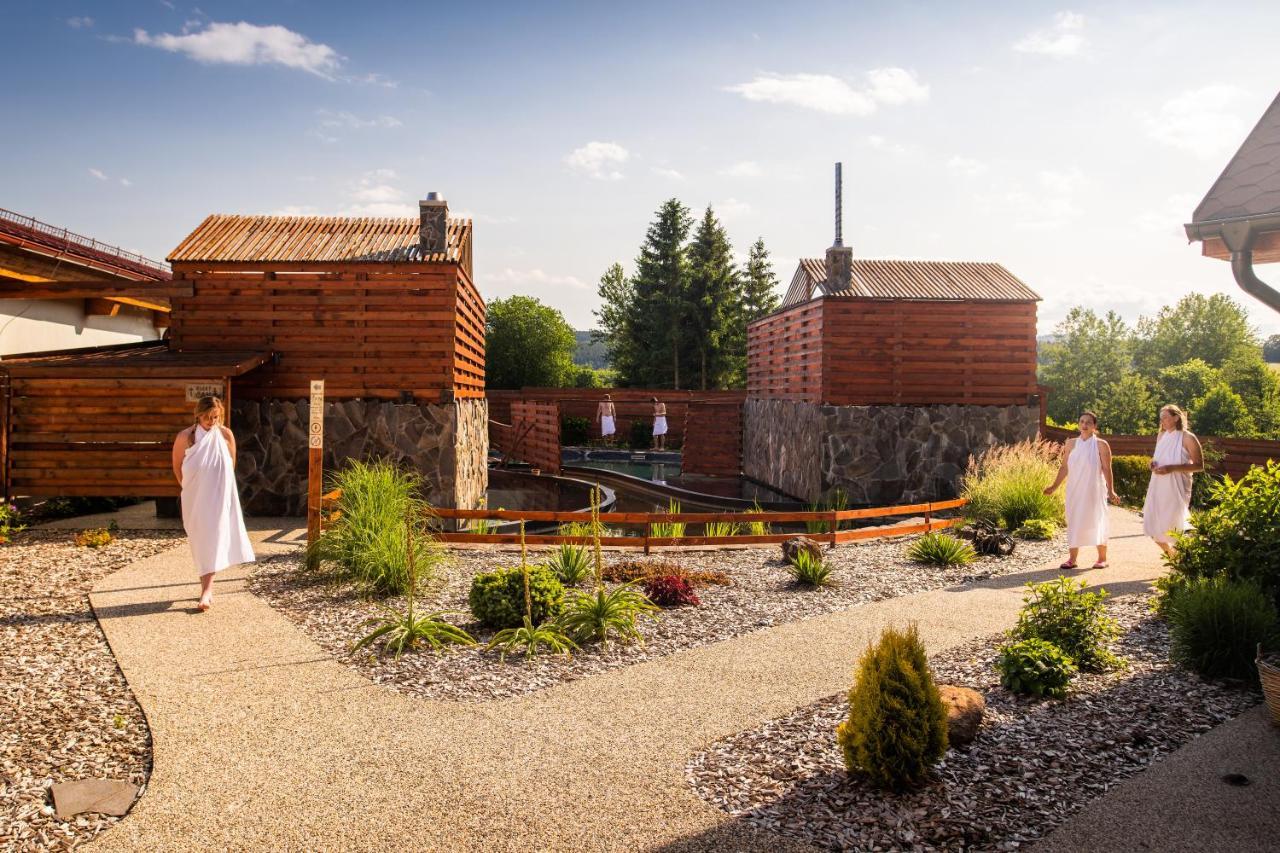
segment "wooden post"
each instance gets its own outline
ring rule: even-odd
[[[646,521],[644,527],[644,553],[647,557],[650,553],[651,522]]]
[[[307,540],[309,549],[318,540],[321,526],[321,512],[323,472],[323,428],[324,406],[324,380],[312,380],[310,384],[310,421],[308,443],[308,465]]]

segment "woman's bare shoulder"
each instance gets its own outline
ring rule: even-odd
[[[234,436],[230,428],[224,425],[220,425],[219,427],[224,438],[228,440],[232,439]]]
[[[190,443],[193,429],[192,427],[187,427],[177,433],[174,440],[175,445]]]

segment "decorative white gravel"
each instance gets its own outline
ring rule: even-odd
[[[182,541],[180,535],[164,532],[121,532],[117,541],[101,549],[76,547],[71,530],[36,530],[18,534],[11,545],[0,546],[0,732],[0,850],[68,850],[91,839],[120,818],[88,813],[64,822],[53,815],[50,787],[58,782],[92,778],[121,779],[145,787],[151,768],[151,743],[146,721],[118,666],[90,608],[87,594],[97,579],[132,562],[167,549]]]
[[[1064,701],[1015,697],[1002,689],[993,666],[1002,637],[987,638],[937,655],[930,662],[938,682],[972,687],[985,695],[988,710],[977,740],[968,747],[948,751],[931,785],[904,796],[884,793],[846,772],[834,728],[848,715],[845,695],[831,697],[719,742],[692,758],[686,768],[687,780],[704,799],[750,824],[832,850],[1014,850],[1044,835],[1090,801],[1202,733],[1257,704],[1259,694],[1236,686],[1207,682],[1169,663],[1167,626],[1149,614],[1146,597],[1130,597],[1113,602],[1110,609],[1127,631],[1116,649],[1130,663],[1125,670],[1103,674],[1081,674]]]
[[[521,695],[549,686],[755,631],[861,604],[1040,566],[1062,549],[1061,542],[1020,542],[1012,558],[984,557],[967,566],[945,568],[913,564],[904,556],[911,539],[903,538],[839,546],[825,553],[838,585],[814,590],[793,585],[777,548],[657,553],[649,559],[677,561],[688,570],[720,570],[732,577],[732,585],[697,587],[702,606],[665,609],[659,622],[641,620],[644,645],[588,645],[571,657],[541,656],[530,662],[518,654],[501,663],[496,652],[484,652],[481,647],[453,648],[439,655],[428,650],[409,652],[398,660],[364,652],[349,657],[348,649],[360,635],[359,622],[378,611],[376,603],[301,571],[299,555],[260,562],[249,580],[250,589],[284,613],[320,645],[373,680],[413,695],[474,702]],[[518,563],[518,554],[490,550],[454,551],[429,594],[420,595],[419,605],[432,610],[461,611],[450,617],[484,644],[493,633],[479,628],[468,612],[467,594],[474,574]],[[606,563],[640,558],[635,552],[606,553]],[[531,563],[543,555],[531,553]]]

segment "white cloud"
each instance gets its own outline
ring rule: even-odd
[[[270,212],[270,215],[277,216],[301,216],[314,215],[318,212],[314,206],[308,205],[286,205]]]
[[[893,142],[880,135],[873,134],[866,137],[866,142],[868,146],[875,149],[889,152],[893,154],[903,154],[908,150],[906,146],[900,143]]]
[[[741,161],[731,165],[720,171],[721,175],[732,177],[748,178],[759,177],[763,175],[763,171],[757,162],[751,161]]]
[[[656,176],[674,180],[682,181],[686,178],[682,173],[677,170],[665,167],[658,167],[656,166],[651,168],[651,173]]]
[[[122,186],[127,187],[132,187],[132,181],[126,178],[122,178],[118,180]]]
[[[402,201],[404,195],[403,191],[398,188],[383,184],[376,184],[372,185],[364,185],[352,191],[351,197],[354,201],[364,203],[385,203]]]
[[[589,286],[573,275],[564,275],[550,274],[539,268],[517,270],[506,266],[499,271],[481,276],[481,282],[485,284],[497,284],[525,286],[529,285],[538,286],[571,287],[589,290]]]
[[[1143,116],[1148,135],[1154,140],[1207,159],[1219,158],[1234,152],[1246,135],[1248,126],[1238,113],[1239,107],[1248,100],[1248,92],[1234,85],[1216,84],[1187,91],[1166,101],[1156,113]]]
[[[927,100],[930,87],[919,82],[913,72],[901,68],[887,67],[868,71],[863,82],[856,84],[831,75],[801,73],[786,75],[770,73],[759,74],[751,81],[726,87],[726,91],[734,92],[751,101],[791,105],[835,115],[867,116],[875,113],[881,104],[894,105]]]
[[[1179,193],[1168,197],[1160,207],[1144,211],[1134,217],[1134,225],[1144,232],[1169,236],[1176,236],[1185,242],[1185,234],[1183,224],[1190,221],[1196,206],[1200,200],[1199,196],[1189,193]]]
[[[304,36],[279,25],[260,26],[241,21],[237,23],[210,23],[202,30],[180,34],[159,33],[153,36],[141,29],[135,30],[133,42],[185,55],[196,61],[207,64],[255,65],[276,64],[308,72],[330,80],[345,59],[328,45],[313,42]]]
[[[376,128],[394,128],[401,127],[402,123],[399,119],[392,116],[385,115],[368,118],[362,118],[346,111],[332,111],[325,109],[316,110],[320,127],[357,129]]]
[[[94,19],[88,16],[74,16],[66,20],[69,27],[76,29],[85,29],[94,27]]]
[[[572,169],[597,180],[619,180],[625,176],[617,169],[628,160],[630,155],[626,148],[614,142],[592,141],[565,156],[564,162]]]
[[[1017,185],[977,196],[975,200],[977,207],[989,217],[1010,223],[1014,229],[1025,231],[1045,231],[1063,228],[1081,216],[1079,195],[1090,187],[1090,181],[1084,172],[1077,167],[1066,170],[1044,170],[1038,173],[1032,185]]]
[[[394,89],[399,87],[399,81],[375,72],[369,72],[367,73],[347,78],[350,82],[381,86],[381,87]]]
[[[957,155],[955,155],[948,160],[947,165],[948,169],[954,173],[966,177],[975,177],[985,172],[988,168],[986,164],[978,160]]]
[[[89,168],[88,173],[93,177],[99,180],[104,181],[108,180],[108,176],[102,171],[96,168]]]
[[[1082,15],[1068,11],[1056,13],[1052,27],[1033,31],[1025,36],[1012,46],[1015,51],[1049,56],[1055,58],[1066,58],[1079,55],[1087,45],[1083,32],[1086,21]]]
[[[720,219],[725,220],[738,219],[749,215],[754,211],[750,204],[733,198],[729,198],[713,206],[713,208]]]
[[[469,209],[461,209],[456,211],[450,210],[450,217],[460,219],[470,219],[479,224],[491,225],[510,224],[518,222],[519,218],[513,215],[493,215],[481,213],[477,213]]]

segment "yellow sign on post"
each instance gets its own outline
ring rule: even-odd
[[[321,526],[323,463],[324,380],[311,380],[310,385],[310,411],[308,441],[308,546],[314,544],[319,537]]]

